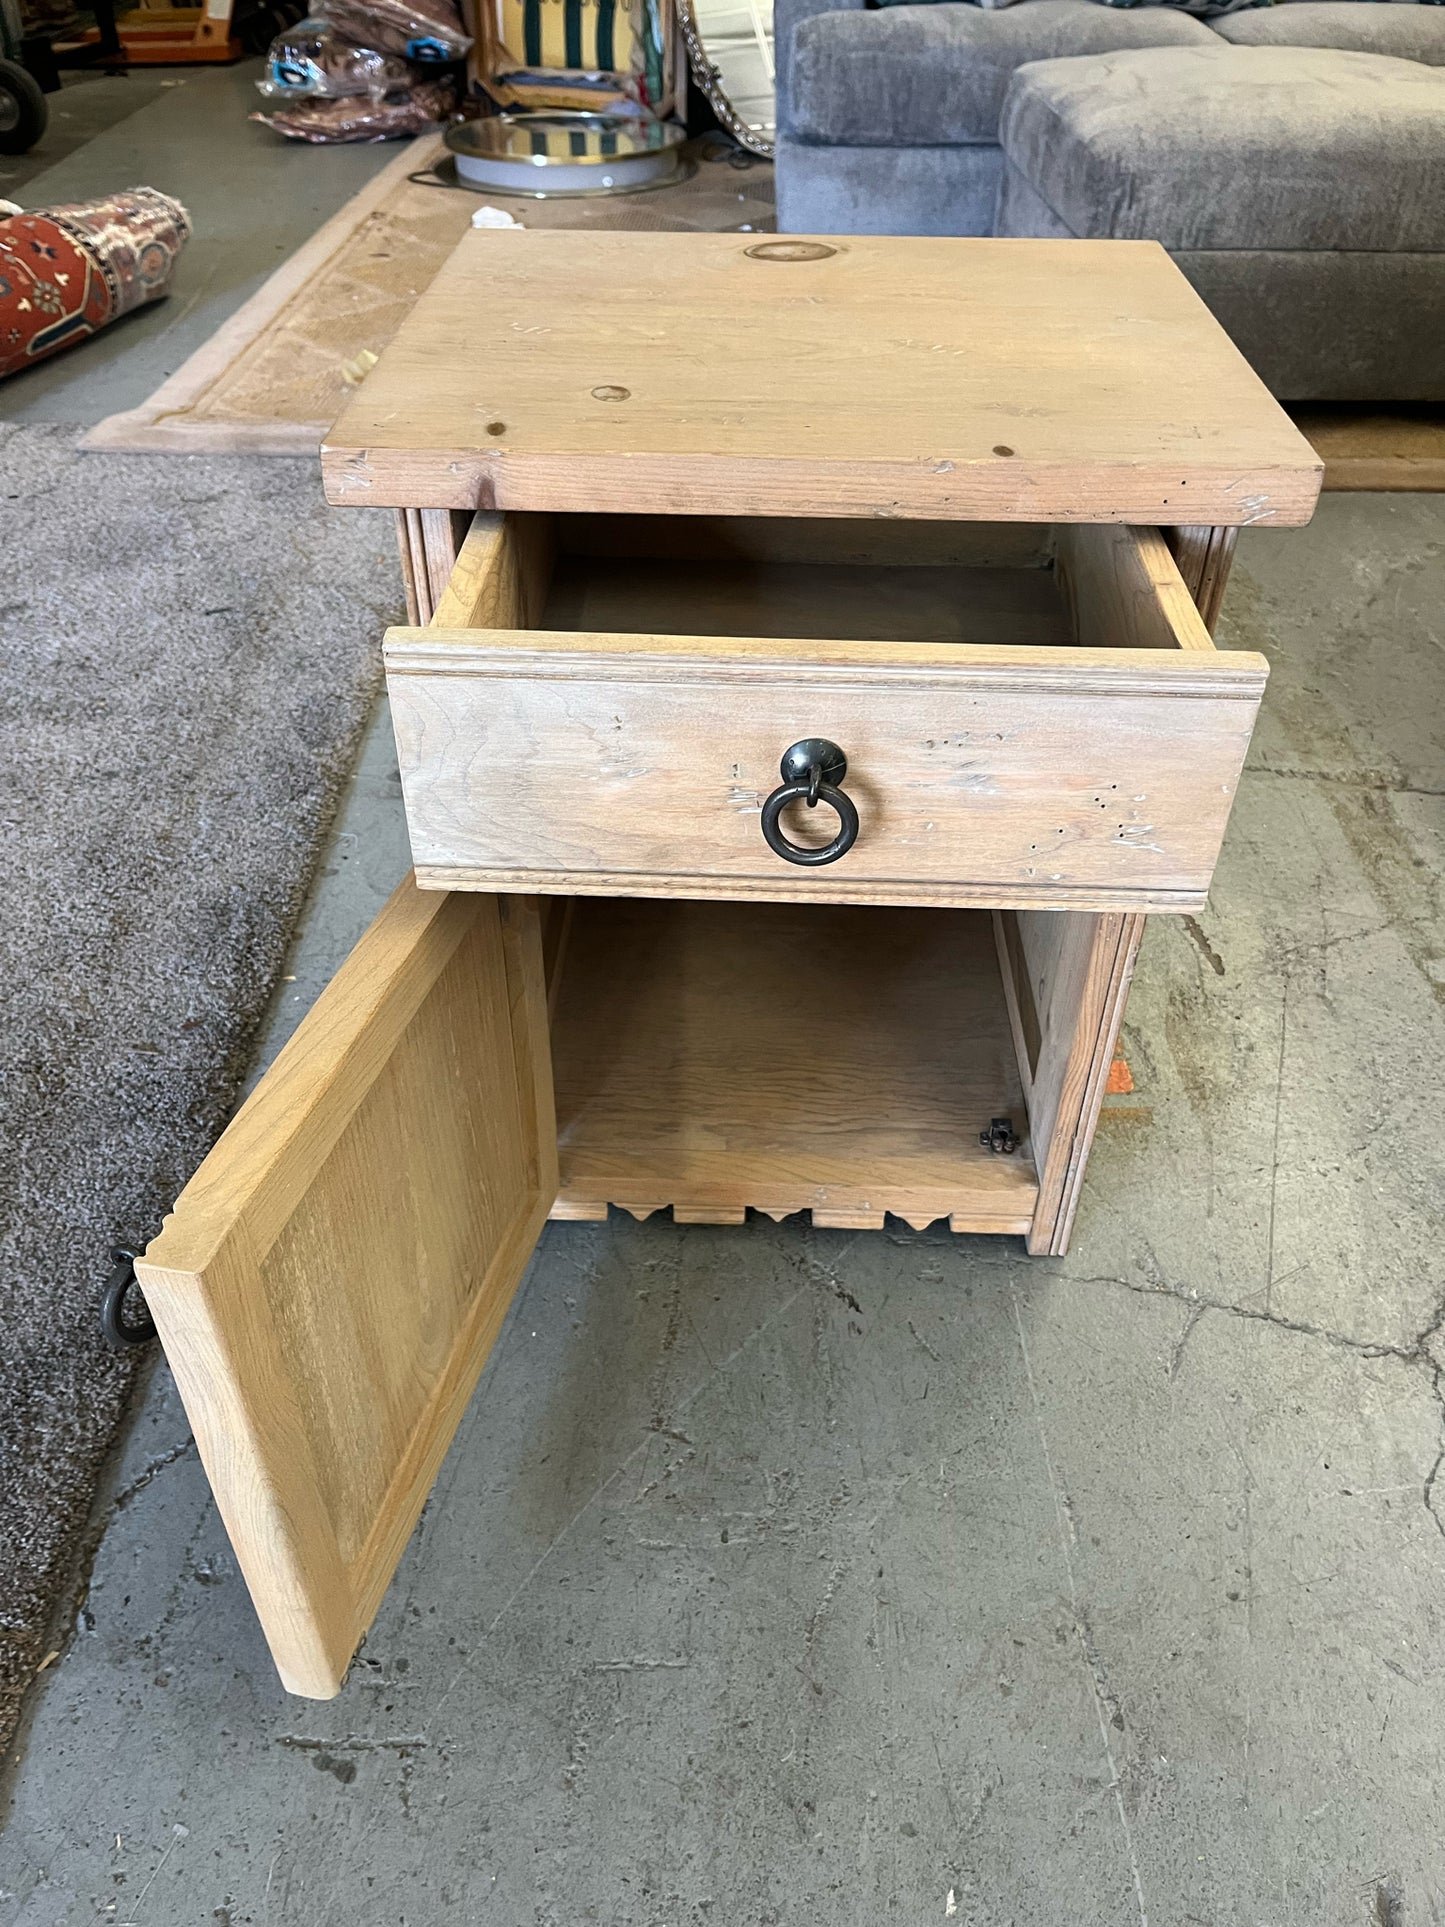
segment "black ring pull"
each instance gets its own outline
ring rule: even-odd
[[[826,739],[812,738],[799,741],[786,750],[779,766],[784,783],[770,794],[762,808],[761,821],[764,838],[775,854],[794,864],[813,866],[834,862],[850,849],[858,836],[859,818],[853,802],[839,786],[847,773],[847,759],[841,748]],[[795,845],[780,829],[781,812],[791,803],[800,800],[813,809],[820,800],[830,806],[839,818],[839,832],[828,844],[817,846]]]
[[[157,1330],[136,1280],[135,1264],[138,1254],[125,1247],[114,1247],[111,1253],[114,1267],[102,1295],[99,1311],[102,1332],[109,1343],[118,1350],[145,1344],[157,1336]],[[126,1316],[126,1300],[133,1291],[140,1303],[140,1316]]]

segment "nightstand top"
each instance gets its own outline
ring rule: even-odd
[[[468,233],[420,299],[323,444],[326,493],[333,503],[391,507],[1282,526],[1308,522],[1320,488],[1322,464],[1161,247],[1151,242],[883,238],[482,230]]]

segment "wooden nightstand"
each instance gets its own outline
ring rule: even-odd
[[[493,232],[468,235],[371,374],[323,452],[330,500],[397,509],[413,624],[386,638],[387,669],[415,868],[191,1182],[138,1270],[285,1685],[316,1697],[335,1693],[392,1572],[545,1219],[672,1208],[679,1221],[741,1223],[748,1208],[857,1228],[946,1218],[955,1230],[1024,1234],[1033,1253],[1064,1252],[1145,915],[1203,904],[1267,673],[1259,655],[1215,652],[1210,637],[1239,525],[1302,525],[1318,495],[1321,466],[1162,251],[1151,244]]]

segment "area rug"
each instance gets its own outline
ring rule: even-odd
[[[694,144],[682,179],[657,190],[610,197],[540,201],[421,183],[444,151],[438,138],[428,137],[408,145],[261,288],[254,297],[140,407],[108,418],[89,432],[85,447],[151,452],[205,450],[281,454],[314,452],[372,358],[382,350],[484,204],[501,208],[529,228],[771,231],[775,224],[771,166],[739,155],[745,166],[734,166],[727,143]]]
[[[147,1239],[228,1116],[378,685],[380,632],[403,613],[389,516],[328,510],[312,463],[194,456],[173,462],[77,453],[74,428],[0,426],[0,495],[7,550],[0,594],[0,894],[0,1351],[0,1746],[13,1728],[23,1688],[47,1655],[58,1613],[74,1611],[88,1506],[137,1366],[102,1343],[96,1312],[112,1242]]]

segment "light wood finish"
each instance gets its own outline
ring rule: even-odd
[[[408,620],[414,626],[421,626],[427,619],[423,612],[416,558],[413,542],[412,518],[415,511],[397,510],[394,517],[395,528]]]
[[[1029,997],[1035,1014],[1040,1042],[1032,1065],[1030,1127],[1037,1148],[1039,1187],[1037,1214],[1028,1239],[1030,1252],[1053,1255],[1065,1252],[1143,927],[1143,917],[1113,915],[1087,916],[1024,912],[1016,917]]]
[[[1030,1231],[1031,1249],[1060,1253],[1066,1249],[1085,1164],[1143,927],[1142,918],[1063,913],[1036,916],[1033,949],[1040,968],[1039,990],[1055,1034],[1045,1069],[1052,1080],[1049,1136],[1033,1133],[1047,1187],[1042,1190]],[[779,523],[729,525],[708,519],[658,527],[672,531],[671,554],[703,560],[717,555],[720,541],[734,545],[740,560],[788,561],[808,553],[836,561],[836,550],[803,548]],[[996,920],[1001,964],[1008,965],[1004,1003],[1016,1047],[1026,1102],[1033,1109],[1033,1070],[1044,1041],[1025,967],[1019,921],[1005,908]],[[1190,528],[1163,531],[1179,558],[1180,578],[1207,624],[1215,621],[1233,551],[1234,531]],[[579,519],[560,522],[561,548],[568,553],[586,552],[646,554],[664,545],[645,540],[635,519]],[[920,525],[909,532],[906,550],[878,550],[870,545],[895,539],[893,527],[869,528],[867,559],[930,568],[938,563],[937,532]],[[509,887],[586,890],[594,884],[589,873],[519,873],[505,881]],[[1177,639],[1188,655],[1209,657],[1208,633],[1186,619],[1175,622]],[[559,1201],[558,1214],[599,1218],[606,1208],[597,1202],[571,1202]],[[663,875],[631,879],[639,891],[659,894],[675,887],[675,879]],[[1159,576],[1158,545],[1145,544],[1146,578]],[[856,1229],[880,1222],[878,1213],[852,1213],[846,1221]],[[745,899],[748,884],[718,885],[719,894]],[[1005,890],[992,895],[994,904],[1020,906],[1022,900]],[[819,524],[794,525],[803,542],[812,544]],[[1038,563],[1040,553],[1004,553],[1002,560]],[[1069,995],[1052,978],[1067,964],[1071,974]],[[985,560],[990,538],[983,535],[970,560]],[[437,871],[430,881],[467,881]],[[1114,538],[1102,530],[1095,539],[1112,543]],[[1047,1159],[1056,1142],[1059,1147],[1051,1168]]]
[[[1180,576],[1196,605],[1208,636],[1212,637],[1217,621],[1235,550],[1238,532],[1235,528],[1184,526],[1162,532],[1175,557]]]
[[[1062,526],[1056,532],[1056,572],[1071,616],[1074,640],[1088,648],[1212,650],[1211,639],[1162,533],[1153,529],[1133,529],[1116,525]]]
[[[479,514],[471,519],[435,604],[430,624],[438,628],[527,628],[541,624],[552,572],[552,520],[543,516]]]
[[[996,909],[991,912],[996,953],[1025,1104],[1031,1118],[1034,1112],[1033,1071],[1038,1057],[1040,1038],[1037,1013],[1028,979],[1016,914]]]
[[[550,1216],[556,1220],[573,1221],[605,1222],[608,1216],[609,1206],[604,1202],[579,1203],[558,1197],[552,1208]]]
[[[1086,1166],[1144,929],[1144,917],[1031,913],[1015,915],[1005,909],[998,918],[1001,965],[1029,1108],[1041,1192],[1027,1245],[1034,1254],[1063,1255],[1067,1251]],[[1234,552],[1236,531],[1231,528],[1179,527],[1162,532],[1178,561],[1180,577],[1200,612],[1201,628],[1179,630],[1188,647],[1208,651]]]
[[[1062,1255],[1066,1250],[1143,928],[1143,917],[995,911],[997,953],[1028,1116],[1039,1184],[1035,1217],[1028,1234],[1028,1249],[1036,1255]]]
[[[463,238],[338,421],[322,450],[327,496],[340,504],[600,511],[624,502],[632,512],[1138,523],[1303,524],[1319,493],[1321,464],[1161,248],[1154,243],[865,237],[807,243],[801,236],[472,232]]]
[[[419,623],[428,623],[450,580],[467,518],[454,518],[452,511],[398,510],[397,529],[409,615]],[[455,525],[460,519],[462,530]]]
[[[138,1268],[226,1527],[287,1690],[316,1698],[335,1694],[402,1551],[556,1193],[555,1134],[537,907],[524,899],[425,895],[404,882],[197,1172]]]
[[[387,640],[388,681],[414,858],[421,883],[595,894],[769,896],[775,900],[1196,909],[1207,891],[1266,674],[1264,658],[1250,655],[628,636],[396,631]],[[769,852],[757,820],[790,742],[823,734],[844,746],[862,830],[851,852],[822,871],[801,870]]]
[[[683,1222],[738,1222],[748,1206],[778,1215],[808,1209],[819,1223],[875,1224],[889,1211],[918,1226],[948,1215],[960,1230],[1020,1232],[1032,1223],[1038,1186],[1026,1143],[1012,1157],[988,1154],[978,1137],[994,1115],[1012,1114],[1023,1137],[1026,1117],[988,916],[979,914],[616,900],[577,903],[553,1037],[562,1216],[595,1216],[609,1202],[641,1215],[670,1206]]]
[[[395,146],[395,157],[307,243],[265,282],[259,291],[140,406],[108,418],[85,436],[83,446],[152,451],[287,454],[317,459],[322,440],[368,365],[386,346],[470,225],[473,212],[486,201],[510,212],[529,229],[728,229],[766,224],[773,215],[772,168],[761,164],[742,175],[725,165],[683,170],[660,188],[625,196],[534,199],[425,184],[427,171],[446,154],[440,135],[429,134]]]
[[[393,720],[418,880],[427,887],[888,904],[1131,909],[1196,909],[1206,894],[1267,669],[1261,656],[1216,653],[1162,535],[1118,526],[1058,528],[1056,572],[1045,537],[1022,549],[1002,530],[963,540],[950,525],[906,524],[867,550],[897,564],[796,561],[838,551],[827,524],[660,523],[637,518],[522,518],[477,515],[427,631],[392,630],[385,646]],[[817,733],[843,744],[863,828],[854,850],[822,872],[790,866],[766,849],[757,820],[788,743]],[[933,560],[993,551],[1028,555],[1026,568]],[[701,613],[711,633],[680,637],[652,627]],[[674,552],[659,562],[644,552],[653,529]],[[451,556],[449,524],[434,545],[442,562]]]
[[[434,618],[450,584],[462,543],[470,527],[471,518],[450,510],[429,508],[418,511],[423,553],[426,561],[429,597]]]
[[[581,634],[615,632],[867,641],[992,642],[1008,645],[1065,646],[1074,640],[1069,613],[1051,569],[945,565],[811,564],[792,561],[694,560],[649,561],[572,555],[560,558],[540,628]]]

